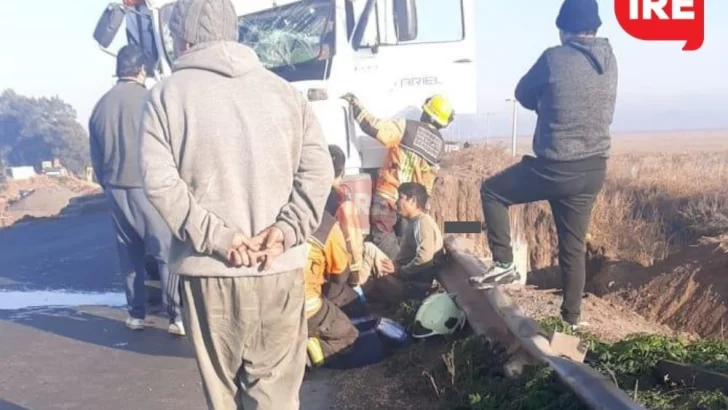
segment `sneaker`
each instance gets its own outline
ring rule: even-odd
[[[143,330],[145,326],[144,320],[136,318],[130,317],[129,316],[126,320],[126,327],[133,330]]]
[[[520,276],[516,270],[513,262],[507,264],[496,262],[481,276],[469,277],[469,283],[474,287],[478,289],[491,289],[497,285],[503,285],[513,283],[520,280]]]
[[[584,321],[581,321],[576,324],[570,324],[570,330],[575,333],[584,328],[589,326],[589,323]]]
[[[184,326],[182,322],[183,321],[174,321],[176,322],[170,324],[168,328],[168,333],[175,336],[185,336],[186,334]]]

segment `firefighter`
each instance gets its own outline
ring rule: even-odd
[[[395,232],[395,226],[397,222],[397,213],[395,208],[400,184],[408,182],[420,183],[426,187],[428,195],[431,195],[439,164],[445,151],[445,143],[440,131],[454,120],[454,112],[448,100],[440,94],[427,98],[422,107],[423,112],[419,121],[409,120],[403,118],[384,120],[376,117],[363,107],[356,96],[350,93],[341,97],[351,105],[353,114],[363,131],[383,144],[388,150],[385,161],[379,173],[371,208],[371,239],[391,260],[396,258],[399,246]]]
[[[310,364],[317,366],[334,356],[345,352],[353,345],[358,336],[358,331],[343,310],[358,303],[358,295],[348,286],[350,257],[344,236],[339,224],[331,214],[324,212],[322,222],[318,229],[308,240],[308,261],[304,272],[305,292],[305,315],[307,320],[309,337],[307,345]],[[333,296],[342,295],[337,301],[329,299],[325,290],[326,284],[335,284],[338,290]]]
[[[362,231],[358,213],[354,200],[353,193],[350,188],[342,183],[345,171],[345,164],[346,158],[345,154],[341,148],[335,145],[329,145],[329,149],[334,169],[334,179],[331,191],[325,207],[325,210],[336,218],[340,225],[345,237],[350,255],[350,268],[351,272],[350,279],[350,284],[355,286],[359,284],[358,278],[363,252],[363,248],[364,236]]]

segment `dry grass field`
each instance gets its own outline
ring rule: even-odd
[[[608,178],[595,206],[588,236],[588,260],[589,290],[599,295],[624,301],[651,320],[683,330],[707,336],[722,336],[723,323],[728,317],[728,259],[723,252],[716,252],[722,235],[728,233],[728,132],[679,132],[614,136],[613,153],[608,166]],[[437,220],[483,220],[478,192],[481,179],[497,172],[520,158],[520,154],[530,152],[525,141],[520,141],[519,156],[514,158],[500,148],[476,146],[449,154],[433,195],[432,210]],[[512,208],[515,234],[523,234],[529,243],[530,282],[543,287],[558,286],[557,238],[548,203],[542,202]],[[477,251],[487,257],[488,251],[484,235],[471,235],[477,242]],[[699,317],[693,317],[696,310],[705,310]]]
[[[728,150],[728,130],[705,130],[703,131],[683,131],[628,133],[618,133],[613,135],[612,146],[612,153],[617,155],[625,153],[632,153],[651,154],[657,152],[665,154],[696,152],[700,151],[709,152],[724,150]],[[517,143],[517,153],[526,153],[531,151],[531,135],[520,134]],[[491,140],[495,143],[505,146],[510,150],[510,137],[500,136]]]

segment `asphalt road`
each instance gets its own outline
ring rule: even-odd
[[[149,326],[142,332],[132,332],[124,327],[125,312],[122,307],[96,306],[21,306],[0,310],[0,410],[97,409],[129,410],[148,409],[206,409],[195,360],[189,342],[166,334],[166,319],[152,315]],[[104,213],[55,220],[42,221],[0,230],[0,298],[9,296],[2,291],[13,291],[16,298],[32,300],[36,291],[124,292],[119,271],[111,219]],[[325,372],[305,381],[301,393],[303,410],[321,410],[331,408],[327,403],[331,393]],[[46,304],[55,305],[51,297]]]
[[[119,268],[111,218],[104,211],[94,214],[64,218],[55,220],[43,220],[0,230],[0,287],[7,289],[64,289],[82,291],[123,291],[123,283]]]

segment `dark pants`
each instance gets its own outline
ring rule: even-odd
[[[117,248],[121,271],[126,279],[126,292],[129,315],[140,320],[146,318],[147,296],[145,281],[147,276],[145,260],[148,255],[156,261],[159,273],[162,292],[162,301],[172,322],[180,319],[180,296],[179,277],[170,273],[168,265],[168,256],[172,238],[171,231],[146,196],[142,188],[108,188],[104,191],[110,203],[112,217],[116,230]]]
[[[323,296],[342,310],[347,317],[352,318],[358,318],[367,316],[369,313],[366,304],[362,302],[357,293],[347,282],[341,283],[326,282],[323,287]]]
[[[401,303],[411,300],[423,300],[432,287],[432,280],[427,280],[424,278],[405,280],[395,275],[389,275],[378,278],[375,283],[376,290],[379,294],[389,306],[396,307]]]
[[[549,201],[557,230],[559,245],[559,263],[562,275],[563,301],[561,310],[563,318],[570,323],[576,324],[580,316],[581,301],[585,284],[585,236],[589,225],[591,213],[596,196],[602,188],[605,178],[606,161],[602,159],[582,161],[578,163],[550,163],[531,157],[524,157],[522,161],[483,182],[481,189],[481,197],[489,244],[494,261],[508,263],[513,261],[508,210],[509,205],[529,203],[544,200]]]
[[[343,311],[330,301],[323,297],[323,306],[315,315],[308,319],[308,336],[318,338],[324,356],[324,360],[329,359],[336,355],[344,353],[354,344],[359,334],[357,329]]]

